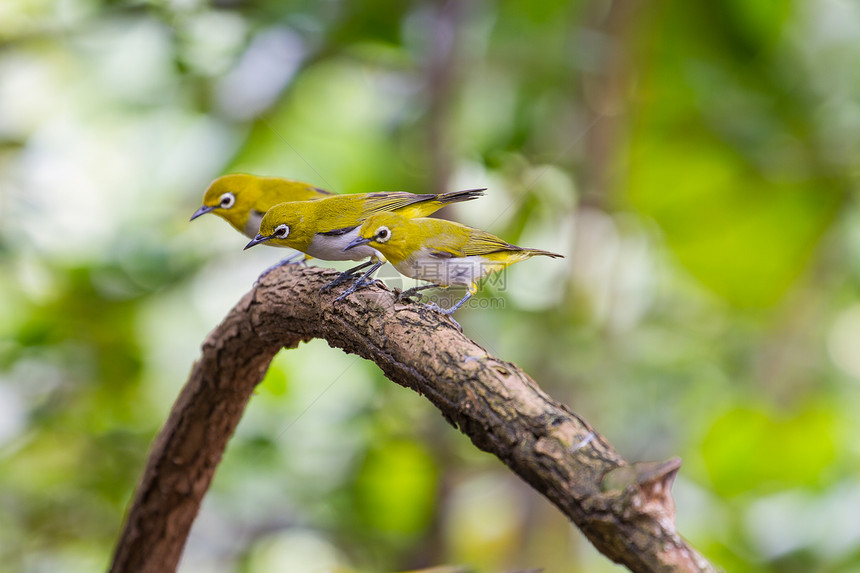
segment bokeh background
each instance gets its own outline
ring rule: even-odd
[[[487,197],[444,214],[524,245],[560,251],[567,259],[522,262],[481,292],[478,305],[457,313],[466,333],[497,355],[520,365],[549,393],[588,419],[630,460],[684,459],[675,490],[680,532],[727,572],[860,572],[860,213],[856,200],[860,139],[860,5],[850,0],[793,0],[709,2],[624,0],[396,1],[173,0],[169,1],[5,0],[0,4],[0,571],[104,571],[151,442],[183,384],[205,336],[283,251],[263,248],[242,252],[245,240],[213,215],[188,223],[210,180],[225,172],[288,176],[342,193],[393,190],[425,192],[487,186]],[[544,567],[547,572],[615,571],[553,507],[443,421],[426,400],[385,380],[374,365],[317,341],[278,355],[232,440],[193,530],[181,567],[182,572],[389,571],[451,563],[486,572]]]

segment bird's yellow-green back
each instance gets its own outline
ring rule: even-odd
[[[252,207],[263,215],[273,206],[280,203],[291,201],[303,201],[320,199],[335,196],[333,192],[299,181],[272,177],[256,177],[260,192],[259,197]]]

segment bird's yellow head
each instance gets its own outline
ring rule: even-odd
[[[224,219],[239,231],[243,232],[251,210],[262,192],[260,182],[261,178],[246,174],[229,174],[218,178],[213,181],[205,192],[202,206],[192,215],[191,220],[210,212],[214,213]]]
[[[384,212],[372,216],[365,220],[358,232],[358,236],[347,248],[352,248],[359,245],[367,245],[377,250],[392,262],[396,263],[406,258],[416,247],[412,244],[420,245],[420,237],[413,237],[409,231],[410,220],[393,212]]]
[[[308,207],[307,202],[298,201],[278,204],[269,209],[262,218],[257,236],[246,245],[245,249],[263,242],[268,242],[277,246],[295,248],[302,250],[313,236],[313,229],[309,229],[307,225],[303,225]]]

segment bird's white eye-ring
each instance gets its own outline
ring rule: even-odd
[[[235,198],[234,194],[230,192],[225,192],[227,193],[223,193],[219,199],[219,207],[223,209],[230,209],[235,203]]]
[[[281,224],[274,229],[272,236],[279,239],[283,239],[288,237],[290,231],[289,226],[285,224]]]
[[[375,236],[375,239],[377,242],[384,243],[390,239],[391,235],[389,228],[385,226],[382,226],[377,229]]]

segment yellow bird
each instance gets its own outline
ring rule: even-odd
[[[304,201],[333,196],[331,192],[300,181],[274,177],[265,177],[248,174],[237,173],[222,176],[214,180],[205,192],[202,206],[191,217],[191,221],[207,213],[214,213],[226,221],[238,231],[250,238],[256,237],[260,223],[267,210],[277,204],[290,201]],[[271,268],[291,262],[300,257],[304,260],[306,257],[300,253],[286,258]]]
[[[254,238],[259,230],[260,222],[268,209],[277,204],[292,201],[304,201],[334,196],[332,192],[298,181],[273,177],[264,177],[247,174],[228,174],[215,179],[206,190],[202,205],[192,216],[190,221],[211,212],[225,220],[238,231],[250,238]]]
[[[447,220],[428,218],[407,219],[395,213],[381,213],[367,219],[358,231],[358,236],[346,246],[347,250],[370,247],[391,263],[402,275],[433,283],[404,291],[398,298],[403,299],[421,290],[438,287],[463,286],[468,288],[467,294],[449,309],[441,309],[434,303],[427,305],[448,315],[452,314],[476,293],[478,281],[488,275],[502,270],[510,265],[538,255],[560,258],[562,255],[543,250],[523,248],[509,243],[487,232]]]
[[[353,277],[356,271],[371,266],[337,301],[365,284],[366,279],[383,264],[384,260],[373,247],[354,245],[350,250],[345,249],[357,238],[360,225],[368,218],[378,213],[393,212],[404,218],[424,217],[433,213],[448,204],[476,199],[483,195],[484,188],[440,194],[414,194],[406,192],[386,192],[359,194],[337,195],[314,201],[303,201],[283,203],[272,207],[262,219],[258,234],[246,245],[246,249],[263,242],[280,246],[293,248],[313,257],[328,261],[349,260],[359,261],[371,256],[371,260],[346,271],[323,289],[327,290]]]

